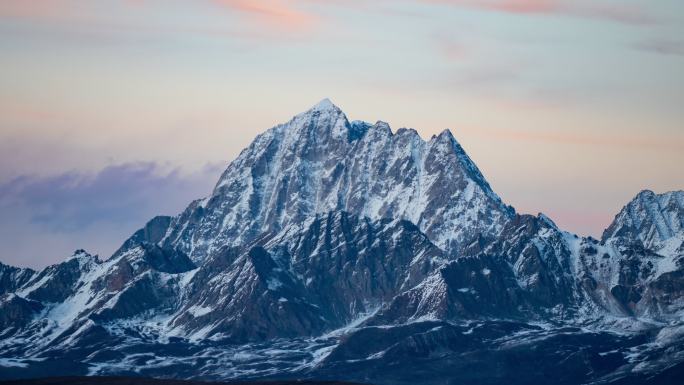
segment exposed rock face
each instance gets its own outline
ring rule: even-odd
[[[29,300],[13,294],[5,294],[0,299],[0,326],[4,331],[22,327],[28,323],[42,308],[42,304],[40,302]]]
[[[422,280],[442,259],[444,253],[434,245],[411,223],[404,221],[372,221],[353,216],[345,212],[333,212],[316,218],[298,233],[288,229],[278,234],[265,237],[242,249],[227,248],[214,255],[199,268],[189,283],[187,301],[174,317],[173,325],[208,336],[219,334],[232,340],[242,342],[267,338],[315,335],[346,325],[362,314],[369,313],[401,291]]]
[[[589,301],[580,281],[575,279],[575,261],[577,257],[571,247],[574,237],[559,230],[542,216],[521,215],[516,217],[507,223],[498,237],[490,241],[479,238],[466,248],[463,256],[444,264],[427,279],[393,299],[388,309],[381,312],[371,321],[375,324],[383,324],[397,317],[402,322],[427,318],[447,320],[470,319],[482,317],[537,319],[551,317],[561,319],[574,317]]]
[[[546,216],[519,215],[501,201],[448,130],[424,142],[414,130],[401,129],[393,133],[385,123],[350,122],[329,100],[324,102],[259,136],[227,168],[209,197],[194,202],[178,217],[156,217],[129,238],[114,255],[104,261],[79,249],[71,258],[38,272],[0,265],[0,361],[0,379],[35,372],[43,374],[130,374],[217,379],[283,377],[334,378],[376,383],[527,383],[543,381],[553,374],[557,384],[603,383],[666,376],[684,363],[684,260],[683,191],[660,194],[643,191],[618,214],[600,241],[563,232]],[[45,366],[56,359],[65,365]]]

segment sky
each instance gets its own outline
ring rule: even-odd
[[[387,121],[395,131],[401,127],[415,128],[425,139],[449,127],[502,199],[522,213],[545,213],[567,231],[598,237],[617,212],[643,188],[659,192],[684,189],[684,4],[681,0],[260,0],[114,0],[1,0],[0,13],[0,262],[37,268],[60,261],[81,247],[106,259],[134,231],[156,214],[177,215],[191,200],[208,195],[222,170],[257,134],[328,98],[345,111],[350,120]]]

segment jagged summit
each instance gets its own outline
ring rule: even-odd
[[[335,128],[336,124],[328,125],[329,122],[337,123],[337,120],[344,120],[343,126],[348,130],[357,131],[356,135],[352,135],[353,139],[357,139],[370,130],[376,131],[382,135],[392,136],[399,135],[405,135],[414,136],[427,143],[435,141],[443,141],[461,147],[450,129],[446,129],[426,140],[421,137],[417,130],[410,128],[402,127],[394,132],[387,121],[377,120],[374,124],[360,120],[347,121],[347,116],[341,108],[333,103],[330,99],[324,98],[312,107],[294,116],[289,122],[273,127],[270,131],[274,131],[280,135],[287,135],[287,128],[299,128],[303,120],[309,123],[303,125],[311,129],[321,126],[325,126],[328,128]],[[294,130],[300,134],[306,134],[306,131]]]

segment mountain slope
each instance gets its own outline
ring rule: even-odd
[[[388,384],[474,382],[538,383],[553,373],[558,384],[605,383],[662,374],[684,362],[683,191],[660,194],[643,191],[618,214],[600,241],[564,232],[545,215],[520,215],[502,202],[448,130],[424,142],[414,130],[401,129],[393,133],[385,123],[349,122],[340,109],[327,100],[258,136],[227,168],[209,197],[191,203],[178,217],[157,216],[129,238],[109,259],[102,260],[79,249],[70,259],[37,272],[0,265],[0,379],[37,373],[57,375],[94,374],[141,375],[198,379],[324,378]]]

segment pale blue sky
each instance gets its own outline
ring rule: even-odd
[[[389,121],[393,128],[414,127],[425,138],[449,127],[502,198],[522,212],[545,212],[564,228],[582,234],[598,235],[624,203],[645,187],[658,192],[684,188],[684,2],[671,0],[437,0],[359,1],[267,0],[129,1],[7,0],[0,2],[0,206],[5,213],[0,221],[0,261],[37,267],[61,259],[73,249],[84,247],[106,256],[153,213],[175,214],[191,199],[207,193],[221,169],[260,132],[329,97],[353,119]],[[84,199],[82,208],[67,197],[115,191],[119,182],[130,185],[105,199]],[[47,207],[43,194],[52,187],[61,193]],[[112,206],[121,216],[107,218]]]

